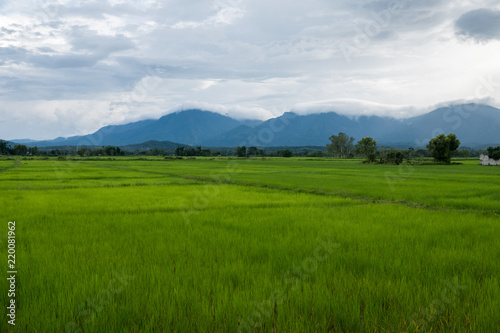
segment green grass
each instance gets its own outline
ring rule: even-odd
[[[465,161],[463,165],[403,167],[382,165],[363,165],[359,161],[291,159],[242,160],[237,159],[143,160],[122,158],[115,160],[20,160],[0,160],[0,200],[3,224],[0,230],[5,273],[7,269],[6,246],[7,221],[16,220],[17,313],[15,330],[2,318],[0,332],[105,332],[333,332],[494,332],[500,330],[500,271],[499,208],[500,168],[478,166],[476,161]],[[0,295],[6,314],[7,292]],[[1,291],[8,289],[7,281],[2,278]],[[452,291],[452,285],[466,286]]]

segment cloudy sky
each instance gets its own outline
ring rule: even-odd
[[[182,0],[34,1],[0,0],[0,139],[24,138],[43,139],[90,133],[105,125],[158,117],[174,111],[196,107],[240,118],[267,119],[291,110],[300,113],[334,110],[346,114],[376,114],[403,117],[428,111],[438,104],[468,100],[477,100],[498,107],[500,98],[500,2],[496,0],[389,0],[307,0]]]

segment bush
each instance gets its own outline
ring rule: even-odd
[[[287,149],[285,150],[280,150],[276,151],[276,155],[282,157],[292,157],[293,155],[292,151],[291,151]]]
[[[320,151],[316,151],[306,154],[306,157],[324,157],[326,154],[324,152]]]
[[[382,153],[381,157],[380,158],[380,162],[384,164],[393,164],[398,165],[402,163],[407,157],[405,153],[403,151],[399,150],[390,149]]]

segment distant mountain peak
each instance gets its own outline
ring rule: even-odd
[[[500,110],[487,105],[470,103],[442,106],[424,115],[403,119],[399,119],[369,115],[346,116],[336,112],[321,112],[313,114],[301,115],[291,111],[265,122],[250,120],[237,120],[216,112],[197,109],[182,110],[165,115],[156,120],[144,120],[128,124],[107,126],[90,135],[56,139],[48,141],[25,141],[28,145],[41,147],[63,145],[91,145],[95,146],[106,145],[124,146],[153,141],[193,145],[226,147],[243,145],[274,146],[316,146],[326,144],[331,135],[343,132],[358,140],[368,135],[376,139],[380,145],[403,145],[409,147],[423,147],[438,133],[455,133],[464,146],[475,147],[485,145],[500,144]]]

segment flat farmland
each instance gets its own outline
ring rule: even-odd
[[[0,160],[1,245],[7,277],[7,221],[16,221],[16,330],[6,322],[9,282],[3,278],[0,282],[4,312],[0,332],[206,332],[500,332],[500,168],[479,166],[476,160],[461,161],[462,165],[368,165],[357,160],[282,158],[252,159],[204,158],[179,160],[154,158],[78,159]]]

